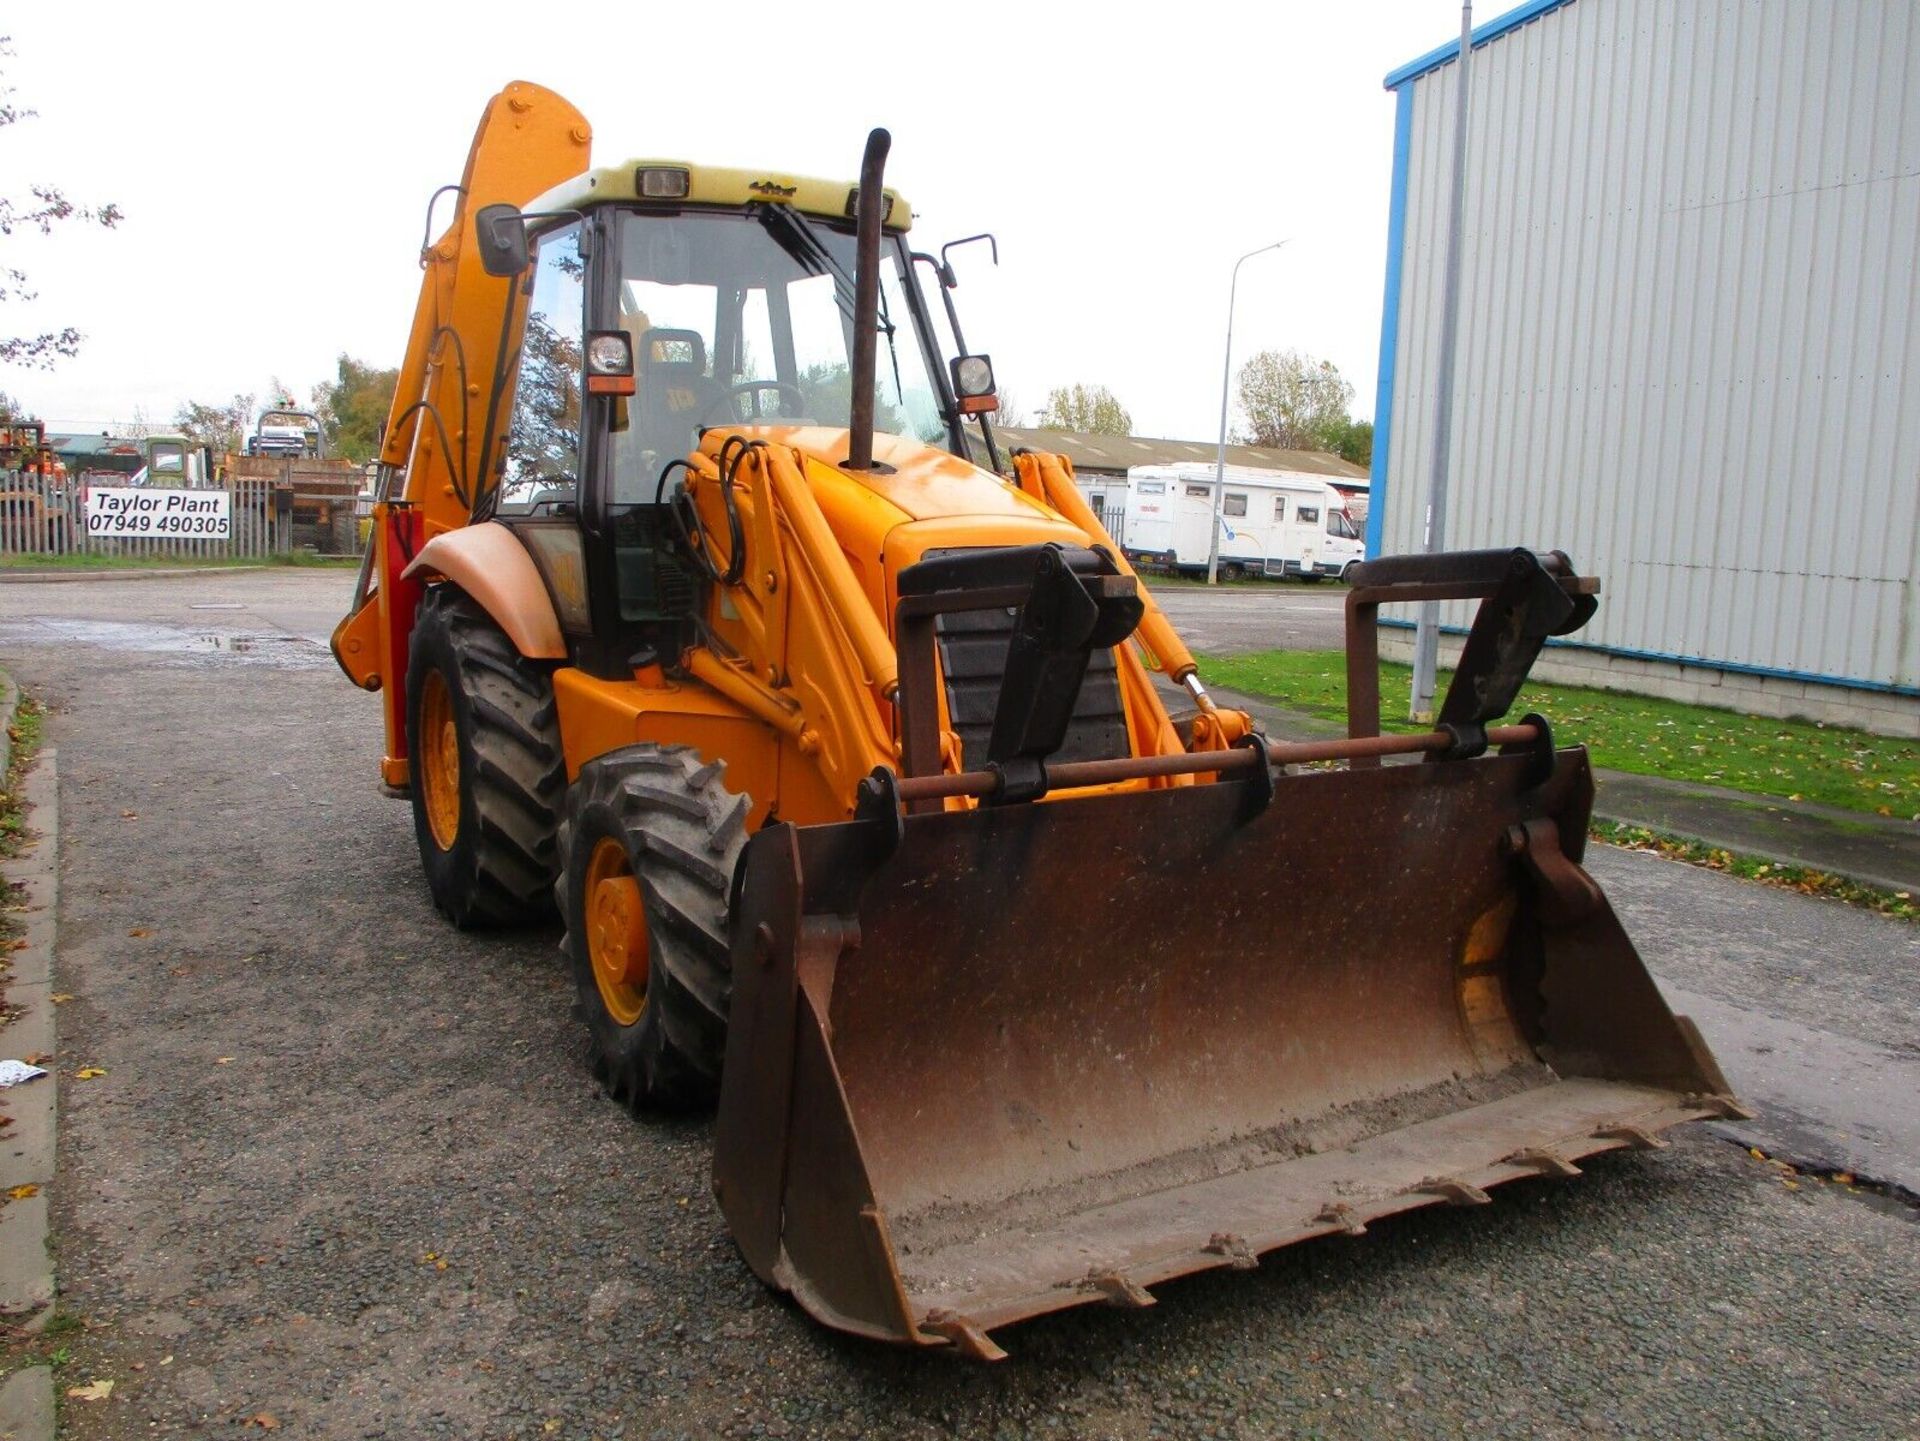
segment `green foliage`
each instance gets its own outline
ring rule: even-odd
[[[1349,420],[1339,434],[1335,450],[1342,458],[1350,463],[1363,468],[1371,467],[1374,426],[1371,420]]]
[[[19,420],[31,418],[25,406],[15,396],[0,390],[0,423],[10,423]]]
[[[1046,404],[1034,422],[1035,428],[1124,436],[1132,434],[1132,417],[1115,395],[1105,386],[1087,386],[1077,383],[1069,387],[1056,387],[1049,392]]]
[[[1882,815],[1920,817],[1920,743],[1801,720],[1779,720],[1618,692],[1529,682],[1514,705],[1514,717],[1533,710],[1549,718],[1561,742],[1586,744],[1596,765],[1630,773],[1669,777]],[[1346,719],[1345,658],[1341,651],[1269,651],[1208,659],[1204,672],[1212,684],[1272,697],[1289,708],[1338,721]],[[1410,690],[1410,668],[1389,663],[1381,665],[1384,729],[1394,733],[1424,728],[1396,719]],[[1439,692],[1452,677],[1443,671]]]
[[[49,236],[57,225],[68,221],[91,222],[111,229],[124,218],[117,206],[87,207],[74,202],[58,187],[43,183],[32,183],[24,200],[0,196],[0,237],[11,237],[17,229]],[[59,330],[28,336],[0,335],[0,362],[50,369],[58,360],[76,355],[83,335],[71,326]],[[34,299],[36,293],[28,288],[28,274],[14,266],[0,262],[0,301]],[[32,117],[36,112],[11,104],[12,87],[0,87],[0,129]],[[0,36],[0,59],[13,57],[9,38]]]
[[[174,426],[193,443],[211,446],[217,455],[240,452],[252,426],[255,398],[252,394],[236,394],[224,405],[190,401],[183,402],[174,412]]]
[[[1349,411],[1355,391],[1331,362],[1316,359],[1299,352],[1267,350],[1252,356],[1238,373],[1238,398],[1248,422],[1247,440],[1252,444],[1286,449],[1339,452],[1350,427]],[[1371,425],[1367,426],[1370,455]]]
[[[327,454],[363,463],[377,455],[381,429],[387,419],[398,380],[399,370],[376,368],[342,353],[338,358],[336,379],[321,383],[314,388],[313,407],[323,426]]]

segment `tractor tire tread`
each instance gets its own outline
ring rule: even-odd
[[[416,617],[416,638],[436,632],[448,646],[472,723],[470,741],[474,772],[468,785],[475,821],[469,862],[447,895],[435,894],[436,905],[458,928],[503,927],[534,923],[550,916],[553,881],[558,869],[557,816],[567,782],[557,714],[548,669],[522,656],[483,608],[451,584],[429,587]]]
[[[575,973],[580,1010],[588,1019],[592,1070],[612,1097],[631,1110],[689,1110],[710,1105],[717,1094],[731,988],[727,904],[735,865],[746,841],[749,801],[725,789],[725,767],[683,747],[642,744],[608,753],[586,764],[569,793],[560,825],[559,845],[564,864],[554,892],[569,931],[562,942]],[[603,1010],[575,917],[582,900],[573,893],[598,837],[618,831],[647,904],[650,957],[646,1009],[632,1027],[618,1028]]]

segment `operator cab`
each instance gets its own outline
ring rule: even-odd
[[[520,228],[523,218],[509,207],[480,220],[489,269],[517,276],[526,318],[517,362],[504,368],[504,435],[485,509],[520,533],[546,573],[567,630],[584,641],[625,634],[611,643],[624,664],[643,631],[687,616],[696,591],[693,573],[674,545],[669,513],[674,471],[710,427],[767,424],[849,428],[852,416],[856,246],[851,203],[844,220],[809,213],[782,199],[716,204],[613,198],[562,210],[579,182],[545,198],[525,220],[527,236],[488,237],[486,226]],[[916,259],[899,229],[883,234],[876,336],[874,428],[969,456],[962,422],[984,409],[980,395],[957,397],[913,271]],[[589,189],[616,172],[632,191],[642,190],[629,169],[590,176]],[[615,374],[597,374],[596,358],[623,352]],[[905,203],[887,196],[888,211],[905,219]],[[934,264],[943,285],[951,285],[951,269]]]

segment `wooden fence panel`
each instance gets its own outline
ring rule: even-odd
[[[127,558],[218,559],[263,559],[292,552],[293,544],[293,491],[284,481],[247,476],[234,477],[226,487],[231,497],[229,535],[226,539],[189,537],[95,538],[85,534],[84,485],[65,476],[20,472],[0,472],[0,556],[89,554]]]

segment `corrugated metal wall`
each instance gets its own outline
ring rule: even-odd
[[[1911,0],[1573,0],[1475,50],[1449,549],[1518,543],[1563,547],[1606,584],[1600,614],[1581,639],[1612,648],[1905,688],[1920,684],[1914,577],[1920,522],[1920,8]],[[1399,303],[1382,356],[1393,355],[1382,551],[1419,549],[1430,452],[1457,65],[1413,79]]]

